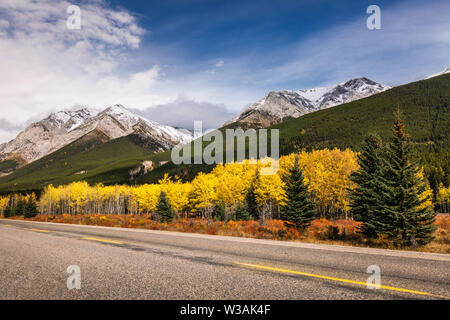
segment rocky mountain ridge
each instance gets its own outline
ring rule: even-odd
[[[134,133],[141,135],[151,140],[156,152],[167,150],[180,143],[186,143],[191,141],[193,136],[190,131],[183,129],[178,129],[151,121],[131,112],[122,105],[117,104],[97,113],[89,108],[83,108],[73,111],[61,111],[53,113],[41,121],[33,123],[26,128],[14,139],[0,146],[0,161],[16,158],[22,159],[24,163],[29,163],[55,151],[95,130],[102,133],[110,140]]]
[[[279,123],[290,118],[296,118],[308,113],[331,107],[363,98],[389,89],[392,87],[380,84],[365,77],[348,80],[348,81],[339,84],[325,87],[321,87],[304,90],[290,90],[272,91],[266,96],[253,104],[236,117],[224,124],[227,125],[234,123],[264,127]]]

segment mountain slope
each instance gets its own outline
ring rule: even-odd
[[[79,138],[87,133],[76,129],[81,125],[94,116],[90,109],[84,108],[77,111],[61,111],[50,115],[46,118],[38,122],[29,125],[26,129],[19,133],[17,137],[11,141],[0,146],[0,160],[6,160],[12,158],[13,156],[21,158],[25,163],[33,161],[42,157]]]
[[[233,124],[248,127],[248,126],[265,127],[280,123],[291,118],[297,118],[305,114],[363,98],[389,89],[391,87],[382,85],[364,77],[353,79],[333,86],[294,91],[284,90],[277,92],[272,91],[267,96],[253,104],[239,115],[224,124],[226,126]]]
[[[391,136],[391,127],[394,111],[398,106],[404,115],[404,119],[407,126],[407,130],[416,144],[433,146],[439,144],[448,145],[450,140],[450,115],[449,111],[450,97],[450,74],[440,76],[396,87],[384,92],[362,99],[328,109],[318,111],[274,126],[282,131],[280,145],[287,151],[292,150],[293,146],[311,148],[336,147],[357,149],[364,136],[367,132],[378,132],[385,140]]]
[[[192,136],[190,132],[163,125],[146,119],[132,113],[120,105],[114,105],[96,114],[92,111],[86,108],[75,111],[61,111],[53,114],[39,122],[31,124],[13,140],[0,146],[0,163],[15,158],[21,159],[20,164],[30,163],[63,147],[95,130],[104,134],[110,140],[136,133],[147,136],[153,140],[154,151],[163,151],[171,148],[179,143],[186,143],[192,140]],[[8,173],[15,168],[10,165],[3,172]]]
[[[17,170],[11,174],[0,179],[0,191],[38,190],[49,184],[59,185],[69,183],[73,181],[83,180],[93,183],[101,182],[105,184],[122,183],[130,183],[130,170],[140,166],[143,161],[155,161],[159,158],[159,154],[154,153],[154,141],[146,136],[134,134],[112,140],[99,130],[94,130],[81,138],[62,148]]]

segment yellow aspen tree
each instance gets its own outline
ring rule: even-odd
[[[190,205],[193,211],[196,212],[200,211],[205,218],[210,218],[215,204],[217,200],[217,195],[216,188],[219,182],[216,176],[212,174],[199,173],[196,177],[191,184],[192,188],[189,197],[190,201]]]

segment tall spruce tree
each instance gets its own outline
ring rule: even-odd
[[[436,214],[431,207],[425,204],[430,198],[420,196],[426,189],[426,185],[424,180],[419,174],[419,167],[411,160],[411,143],[404,131],[405,127],[401,118],[399,110],[397,110],[393,127],[393,141],[389,144],[386,152],[385,163],[386,168],[384,177],[389,191],[383,195],[384,200],[388,210],[385,213],[390,225],[389,230],[383,230],[387,235],[397,243],[401,245],[424,245],[432,240],[432,234],[435,229],[434,223]]]
[[[238,204],[235,213],[235,217],[236,221],[246,221],[251,220],[252,217],[251,216],[248,210],[248,206],[246,201],[242,202],[244,203],[238,202]]]
[[[374,134],[369,134],[364,140],[358,158],[359,169],[350,175],[350,179],[358,185],[354,190],[349,190],[350,210],[355,220],[362,222],[359,232],[370,238],[377,238],[379,233],[389,227],[385,224],[390,222],[384,215],[386,208],[382,196],[386,190],[386,185],[383,176],[384,163],[383,159],[384,153],[382,142],[378,135]]]
[[[284,219],[286,227],[293,227],[301,231],[307,228],[316,215],[316,211],[314,207],[314,203],[310,200],[310,195],[308,191],[308,185],[304,183],[304,178],[302,170],[301,170],[298,157],[296,157],[293,166],[289,169],[288,173],[285,177],[285,184],[284,188],[286,200],[286,204],[280,208],[280,216],[283,221]]]
[[[157,213],[159,217],[161,222],[167,222],[167,223],[172,221],[174,217],[174,211],[171,205],[169,200],[167,199],[165,191],[161,191],[156,208],[156,213]]]
[[[35,194],[31,195],[30,196],[24,207],[24,214],[25,218],[31,218],[35,217],[38,213],[38,208],[36,204],[34,195]]]
[[[11,197],[13,196],[10,196],[9,200],[8,198],[8,202],[5,208],[4,209],[3,214],[4,218],[8,218],[13,216],[14,214],[12,213],[11,202]]]
[[[256,197],[255,190],[255,186],[260,174],[258,169],[256,169],[255,177],[254,178],[247,193],[245,198],[245,202],[247,205],[247,209],[250,216],[253,220],[258,220],[259,218],[259,208]]]
[[[214,220],[219,221],[225,221],[226,217],[226,205],[224,201],[222,200],[214,207],[213,216]]]

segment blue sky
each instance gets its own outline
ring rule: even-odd
[[[450,2],[446,0],[410,1],[379,1],[261,0],[257,1],[169,0],[148,1],[90,0],[69,1],[43,0],[2,0],[0,4],[0,53],[0,66],[4,71],[0,77],[2,105],[11,110],[0,118],[0,142],[12,138],[26,124],[56,110],[82,105],[102,108],[115,103],[121,103],[151,119],[172,125],[191,127],[194,120],[204,120],[206,128],[217,126],[272,90],[289,89],[302,89],[339,83],[354,77],[365,76],[386,85],[397,85],[421,79],[450,66]],[[66,30],[67,6],[77,4],[81,10],[81,30]],[[377,4],[381,10],[381,30],[370,30],[366,28],[367,6]]]
[[[304,88],[341,81],[356,75],[367,75],[387,84],[394,85],[418,79],[449,64],[450,52],[444,53],[439,57],[429,56],[426,62],[419,52],[423,43],[410,41],[402,48],[392,46],[390,41],[384,43],[383,35],[390,37],[397,32],[395,41],[410,37],[414,30],[425,24],[435,25],[434,17],[440,20],[447,19],[449,14],[447,1],[376,1],[382,12],[382,30],[367,30],[366,25],[367,14],[365,9],[375,1],[276,1],[272,0],[246,1],[188,1],[184,0],[154,1],[138,1],[112,1],[112,5],[123,6],[137,14],[141,25],[150,32],[143,37],[140,56],[150,64],[167,65],[167,74],[197,72],[205,68],[215,69],[210,65],[216,61],[223,61],[225,65],[237,66],[242,69],[242,75],[250,82],[260,83],[264,91],[276,88]],[[350,38],[342,39],[356,46],[364,46],[366,42],[359,42],[361,36],[373,41],[373,47],[379,50],[373,54],[364,54],[368,65],[385,65],[380,69],[361,68],[359,64],[345,71],[338,70],[337,74],[323,73],[323,70],[339,69],[341,62],[339,58],[325,62],[318,74],[305,73],[302,69],[296,70],[298,74],[287,77],[276,68],[290,61],[302,58],[302,53],[298,51],[298,46],[312,38],[318,40],[324,35],[333,37],[333,31],[337,32],[347,26],[352,26],[355,36],[354,42]],[[254,75],[260,75],[262,70],[274,70],[271,79],[255,79]],[[320,48],[324,50],[334,50],[333,44],[322,43]],[[217,81],[228,80],[220,75],[216,75]],[[415,60],[421,65],[411,66],[410,62]],[[417,16],[423,9],[431,11]],[[352,37],[352,30],[344,36]],[[350,47],[344,59],[350,56]],[[395,69],[396,73],[385,71]]]

